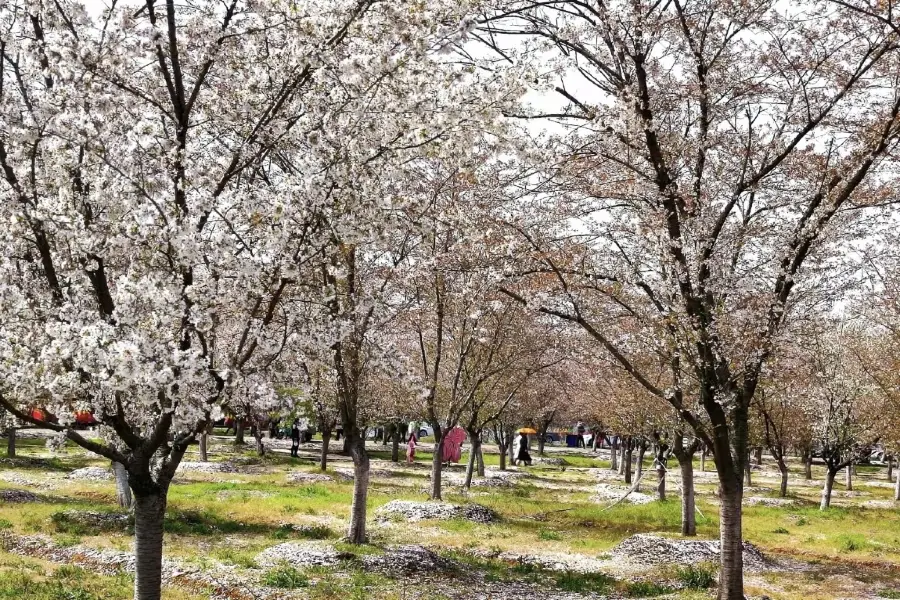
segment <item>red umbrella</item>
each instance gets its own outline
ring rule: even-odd
[[[38,408],[32,409],[30,414],[31,418],[40,421],[47,421],[47,416],[46,412]]]
[[[75,420],[77,424],[82,425],[92,425],[97,423],[91,412],[87,411],[77,411],[75,414]]]

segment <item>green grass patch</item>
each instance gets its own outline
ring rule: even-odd
[[[607,593],[612,590],[616,582],[614,578],[608,575],[601,573],[583,573],[567,571],[556,576],[554,581],[555,587],[562,591],[573,592],[580,592]]]
[[[675,574],[676,579],[687,589],[699,590],[711,587],[715,584],[716,580],[717,567],[712,564],[697,564],[677,568]]]
[[[262,578],[262,583],[267,586],[285,589],[295,589],[308,587],[310,582],[309,578],[306,574],[294,567],[289,565],[281,565],[266,572]]]
[[[628,584],[625,588],[625,593],[628,597],[639,598],[643,598],[654,597],[669,594],[674,590],[671,587],[654,582],[646,581],[639,581]]]

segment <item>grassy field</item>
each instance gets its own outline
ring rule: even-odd
[[[670,567],[650,568],[640,577],[619,573],[549,573],[476,556],[479,550],[526,552],[535,555],[577,555],[604,559],[620,541],[634,534],[653,532],[677,537],[681,521],[677,481],[670,482],[668,501],[637,505],[623,503],[608,510],[609,502],[597,501],[593,491],[601,474],[609,478],[608,463],[582,452],[559,453],[555,448],[551,455],[562,459],[563,465],[534,466],[512,487],[474,488],[468,494],[448,481],[462,476],[462,465],[450,469],[443,499],[455,503],[477,502],[499,513],[499,523],[481,524],[461,519],[414,523],[396,522],[370,526],[371,545],[351,552],[378,552],[393,544],[419,543],[475,568],[487,578],[537,582],[561,591],[592,592],[624,597],[712,598],[706,585],[689,585],[704,576]],[[339,473],[350,466],[345,457],[335,457],[329,472],[335,480],[321,483],[291,483],[286,476],[289,471],[314,471],[315,450],[296,460],[278,452],[258,461],[250,452],[221,442],[214,445],[212,458],[246,463],[254,472],[210,474],[191,472],[177,478],[170,491],[166,527],[166,556],[197,566],[220,564],[255,573],[262,585],[300,589],[302,598],[395,598],[405,583],[348,566],[339,573],[322,570],[260,569],[256,556],[264,549],[291,540],[326,540],[339,546],[349,512],[352,484]],[[775,599],[900,597],[900,509],[867,507],[867,501],[888,502],[892,494],[882,471],[860,467],[852,496],[837,485],[834,509],[818,511],[819,488],[797,479],[790,489],[791,507],[745,506],[744,537],[770,555],[800,560],[805,568],[799,573],[767,573],[748,575],[748,591]],[[76,468],[107,465],[72,447],[51,456],[41,441],[22,439],[18,458],[0,462],[0,483],[0,489],[27,489],[38,495],[38,502],[0,504],[0,534],[49,535],[57,546],[131,550],[130,529],[119,526],[87,525],[68,517],[69,511],[116,512],[114,483],[70,480],[64,476]],[[130,597],[130,575],[86,577],[81,569],[0,552],[0,599],[69,600]],[[379,444],[372,447],[374,475],[369,496],[370,515],[392,499],[425,500],[431,454],[420,451],[414,468],[390,466],[390,451]],[[718,522],[713,475],[698,473],[698,536],[716,538]],[[748,496],[777,497],[775,472],[757,475]],[[656,476],[650,473],[643,491],[652,494]],[[497,465],[497,454],[487,454],[487,465]],[[846,595],[865,587],[866,595]],[[169,587],[166,598],[174,598],[177,591]],[[179,598],[194,599],[180,589]]]

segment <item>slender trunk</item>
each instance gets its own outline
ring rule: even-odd
[[[502,444],[499,444],[500,455],[499,456],[499,471],[506,471],[506,457],[507,455],[506,446]]]
[[[208,462],[208,434],[205,430],[201,435],[199,441],[199,456],[201,462]]]
[[[387,426],[383,428],[382,428],[381,432],[382,440],[382,446],[386,446],[388,442],[388,428]]]
[[[696,536],[696,516],[694,481],[694,474],[692,461],[693,455],[687,457],[683,460],[679,458],[679,464],[681,473],[682,495],[682,517],[681,534],[684,536]]]
[[[14,458],[16,455],[16,428],[11,426],[7,429],[7,456],[10,458]]]
[[[131,509],[133,502],[131,489],[128,483],[128,474],[124,465],[117,462],[112,462],[111,465],[115,478],[118,505],[123,508]]]
[[[893,480],[893,456],[888,456],[886,460],[887,460],[887,478],[889,482]]]
[[[760,445],[760,447],[755,448],[755,456],[756,464],[761,466],[763,462],[763,449]]]
[[[480,436],[478,439],[477,466],[477,474],[480,478],[485,476],[485,467],[483,450]]]
[[[662,501],[666,501],[666,470],[663,468],[658,468],[657,471],[658,483],[656,488],[658,500]]]
[[[163,538],[163,531],[166,502],[165,492],[136,495],[135,500],[135,600],[161,600],[161,589]]]
[[[467,464],[464,486],[466,489],[470,489],[472,480],[473,474],[476,469],[476,465],[478,461],[478,457],[480,450],[480,441],[478,437],[474,435],[470,435],[472,442],[470,453]]]
[[[723,489],[720,516],[720,570],[718,584],[718,600],[744,600],[743,583],[742,498],[739,473],[735,473],[735,485],[729,487],[733,489]]]
[[[895,481],[894,496],[894,500],[896,501],[900,501],[900,473],[898,473]]]
[[[701,454],[700,467],[701,472],[706,472],[706,463],[708,451],[706,446],[704,445],[701,450]]]
[[[837,472],[837,471],[829,467],[826,472],[826,477],[821,497],[820,510],[824,510],[830,507],[830,503],[831,499],[834,482]]]
[[[620,476],[624,475],[626,463],[628,462],[626,456],[628,448],[630,442],[623,440],[620,448],[619,457],[619,466],[618,473]]]
[[[401,428],[399,425],[395,424],[392,431],[393,435],[392,438],[391,459],[393,463],[399,463],[399,447],[401,432],[400,433]]]
[[[616,472],[618,471],[618,441],[614,438],[611,443],[610,456],[610,470]]]
[[[804,470],[804,477],[807,481],[812,479],[812,455],[811,451],[806,451],[803,456]]]
[[[351,516],[347,539],[350,544],[363,544],[367,542],[366,526],[367,498],[370,470],[370,463],[365,447],[365,439],[357,432],[353,432],[346,438],[351,440],[350,447],[350,452],[354,465],[354,485],[351,509]]]
[[[507,445],[509,458],[509,462],[513,464],[515,463],[515,445],[511,438]]]
[[[263,429],[257,421],[256,426],[252,428],[252,432],[254,436],[256,451],[258,456],[263,457],[266,455],[266,450],[265,445],[263,439]]]
[[[320,460],[320,470],[324,472],[327,468],[327,457],[332,433],[330,428],[324,428],[322,432],[322,442]]]
[[[845,486],[847,491],[853,491],[852,480],[852,465],[848,465],[845,469]]]
[[[781,474],[780,497],[786,497],[787,493],[788,481],[788,470],[783,454],[779,454],[776,458],[778,463],[779,470]]]
[[[545,437],[546,433],[541,433],[540,435],[539,433],[538,446],[538,453],[540,456],[544,456]]]
[[[234,445],[244,445],[245,443],[244,435],[245,431],[244,424],[242,420],[236,419],[235,424],[235,434]]]
[[[636,477],[638,481],[637,487],[635,491],[640,492],[640,481],[642,476],[643,470],[643,464],[646,451],[646,447],[645,443],[641,443],[638,454],[637,465],[637,470]]]
[[[592,452],[596,453],[598,448],[598,440],[599,436],[597,433],[593,433],[592,438]]]
[[[630,485],[632,482],[632,471],[633,449],[633,445],[629,442],[626,452],[624,463],[625,471],[624,475],[625,477],[625,483]]]
[[[441,493],[442,457],[443,439],[435,441],[432,462],[431,483],[430,496],[432,500],[442,500]],[[436,439],[439,434],[435,431]]]
[[[749,456],[745,463],[744,472],[745,486],[748,487],[752,486],[751,467],[750,463]]]

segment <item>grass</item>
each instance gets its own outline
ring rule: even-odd
[[[670,500],[642,505],[622,504],[610,509],[591,498],[597,475],[581,470],[586,467],[607,467],[606,462],[586,453],[550,454],[565,460],[562,466],[537,464],[523,470],[530,475],[510,488],[473,488],[471,495],[445,487],[445,500],[457,503],[476,501],[498,511],[500,523],[480,524],[461,519],[370,529],[373,545],[358,547],[336,543],[337,548],[357,556],[378,553],[388,544],[423,543],[463,563],[463,575],[476,571],[493,581],[523,580],[562,591],[575,589],[622,597],[652,597],[671,592],[684,600],[704,598],[715,581],[716,569],[708,565],[646,574],[648,581],[618,581],[607,575],[547,572],[528,564],[471,558],[471,549],[541,553],[571,553],[597,557],[634,533],[655,532],[677,537],[681,519],[677,482],[669,485]],[[260,569],[255,559],[261,550],[286,540],[323,539],[335,541],[343,532],[348,515],[353,484],[342,480],[312,484],[290,484],[284,474],[301,464],[281,454],[261,460],[252,457],[252,452],[217,443],[211,450],[213,459],[252,460],[272,471],[264,474],[191,475],[175,481],[170,489],[166,526],[166,555],[201,564],[211,560],[254,571],[256,578],[281,578],[284,586],[298,584],[309,599],[388,598],[397,582],[359,569],[359,561],[342,561],[340,569]],[[867,499],[889,499],[891,490],[873,484],[882,475],[862,469],[854,484],[867,495],[839,499],[842,505],[823,512],[817,508],[818,487],[789,487],[797,506],[780,507],[746,506],[744,513],[745,538],[769,552],[818,561],[812,571],[822,576],[773,581],[790,592],[767,594],[786,599],[820,597],[816,592],[839,566],[855,577],[866,564],[882,565],[866,584],[894,594],[896,579],[878,577],[900,565],[900,512],[859,506]],[[86,527],[61,516],[66,510],[117,511],[113,482],[70,482],[60,476],[70,469],[107,464],[71,450],[51,459],[42,444],[20,445],[21,458],[3,462],[3,467],[19,470],[23,478],[46,480],[54,489],[41,491],[40,502],[0,505],[0,529],[20,534],[51,533],[59,545],[81,544],[130,551],[130,531],[123,528]],[[424,500],[430,454],[420,451],[416,467],[388,477],[373,476],[368,505],[370,512],[393,499]],[[32,579],[16,579],[18,571],[0,566],[0,585],[15,590],[0,599],[60,600],[37,590],[37,583],[54,590],[53,579],[44,577],[44,569],[22,571]],[[701,538],[715,538],[718,532],[717,507],[710,502],[713,483],[698,478],[698,533]],[[89,598],[130,597],[130,582],[122,582],[123,597],[117,590],[116,578],[103,579],[99,588],[79,584],[67,573],[65,592],[92,594]],[[374,446],[373,460],[390,455],[390,447]],[[489,466],[500,462],[496,452],[485,455]],[[757,475],[754,485],[777,488]],[[677,582],[682,591],[672,592],[663,582]],[[331,463],[346,469],[346,457]],[[645,491],[651,489],[655,478],[651,472]],[[776,490],[753,495],[777,495]],[[0,487],[23,487],[1,482]],[[460,465],[450,470],[459,475]]]
[[[281,565],[266,572],[263,576],[262,583],[268,586],[285,589],[292,589],[308,587],[310,582],[308,576],[293,566],[287,565]]]
[[[65,565],[56,565],[35,559],[19,557],[0,551],[0,600],[130,600],[133,596],[134,579],[129,575],[105,576],[86,571],[77,566]],[[165,589],[163,593],[163,600],[199,600],[204,597],[181,590]]]

